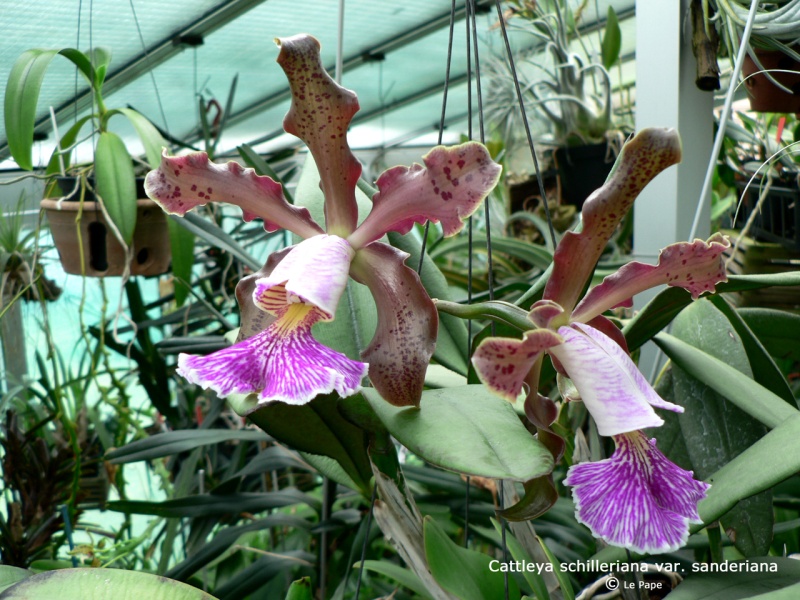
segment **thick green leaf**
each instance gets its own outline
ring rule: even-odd
[[[108,503],[107,509],[119,512],[153,515],[163,517],[189,517],[193,518],[217,515],[248,513],[256,513],[266,510],[303,503],[313,507],[317,505],[317,501],[295,489],[290,488],[275,492],[253,493],[242,493],[221,495],[209,494],[190,496],[161,502],[139,501],[114,501]]]
[[[111,220],[118,229],[122,238],[127,245],[131,244],[136,223],[137,212],[135,175],[131,158],[121,138],[112,132],[102,132],[99,136],[95,156],[96,191],[101,198]]]
[[[44,75],[52,59],[58,54],[57,50],[32,49],[23,53],[13,65],[6,86],[4,112],[5,128],[8,145],[12,156],[21,169],[33,170],[32,155],[33,136],[37,103]]]
[[[424,517],[424,542],[426,559],[433,577],[442,588],[462,600],[484,600],[505,597],[504,575],[499,570],[502,561],[494,560],[488,555],[456,545],[431,517]],[[513,599],[521,597],[513,578],[508,576],[509,598]]]
[[[32,571],[16,567],[5,565],[0,565],[0,593],[15,584],[33,575]]]
[[[754,333],[764,345],[771,355],[777,358],[783,358],[791,360],[800,360],[800,321],[800,315],[786,311],[764,308],[741,308],[738,312]]]
[[[617,16],[612,6],[608,7],[605,31],[602,40],[601,50],[603,65],[608,71],[618,60],[621,47],[621,32]]]
[[[312,600],[313,597],[310,577],[304,577],[293,582],[292,583],[286,595],[286,600]]]
[[[796,414],[776,427],[769,433],[722,468],[708,480],[712,485],[705,500],[701,501],[698,507],[700,516],[704,523],[708,524],[718,519],[734,506],[740,500],[752,496],[770,488],[800,471],[800,449],[796,441],[800,438],[800,415]],[[700,530],[700,526],[691,528],[693,531]]]
[[[117,113],[125,116],[134,127],[143,145],[148,163],[152,169],[157,169],[161,162],[161,158],[162,150],[168,145],[158,130],[149,120],[135,110],[127,108],[121,108],[107,112],[106,119]]]
[[[483,385],[468,385],[459,387],[423,391],[420,408],[399,408],[386,403],[375,390],[367,389],[363,392],[375,412],[392,435],[413,452],[434,465],[450,470],[471,475],[525,481],[550,473],[553,467],[553,459],[547,449],[528,432],[511,404],[493,395]]]
[[[753,379],[760,384],[785,400],[794,407],[798,406],[788,382],[766,349],[737,311],[722,296],[716,295],[708,298],[726,317],[740,337],[752,370]],[[799,336],[794,340],[800,340]]]
[[[249,430],[219,430],[197,429],[195,430],[178,430],[154,435],[144,439],[135,441],[120,448],[114,449],[106,454],[106,459],[113,464],[124,464],[144,460],[150,460],[176,454],[190,450],[200,446],[211,445],[230,440],[269,441],[269,437],[262,432]]]
[[[671,360],[694,378],[710,387],[734,404],[769,427],[775,427],[799,412],[786,402],[736,369],[731,367],[718,359],[666,333],[660,333],[653,339]]]
[[[702,479],[706,479],[765,435],[767,428],[716,392],[675,365],[673,369],[674,392],[686,411],[679,416],[680,427],[695,475]],[[673,331],[675,337],[722,361],[747,376],[752,376],[752,371],[741,339],[727,317],[708,300],[702,299],[689,306],[674,320]],[[742,501],[721,519],[728,535],[742,554],[749,556],[763,555],[768,551],[772,538],[773,518],[771,494],[767,491]]]
[[[417,575],[408,569],[394,563],[386,561],[367,560],[363,562],[364,570],[375,572],[385,576],[390,579],[393,580],[412,591],[417,595],[425,599],[431,599],[432,597],[428,592],[424,585]],[[357,563],[352,566],[356,571],[361,567],[362,563]]]
[[[367,442],[364,430],[347,421],[337,410],[335,395],[319,396],[303,406],[294,406],[279,402],[270,403],[249,415],[250,420],[274,438],[299,451],[330,457],[336,461],[363,493],[369,494],[370,487],[368,483],[372,475],[366,450]],[[255,395],[248,396],[234,395],[227,399],[237,413],[244,414],[257,404]]]
[[[0,595],[1,600],[73,600],[133,600],[143,598],[150,600],[216,600],[212,596],[195,587],[159,576],[143,572],[114,569],[83,568],[81,569],[65,569],[40,573],[32,576],[8,589]]]
[[[170,240],[171,258],[171,267],[174,278],[174,289],[175,303],[177,307],[181,307],[189,296],[194,263],[195,236],[189,228],[180,225],[178,219],[167,219]]]
[[[662,330],[684,308],[692,302],[691,296],[684,288],[674,287],[668,287],[651,300],[639,313],[626,323],[623,329],[630,351],[635,350]],[[730,275],[728,281],[717,285],[716,290],[719,293],[735,292],[774,286],[800,286],[800,271],[760,275]]]
[[[729,567],[725,572],[708,573],[698,572],[689,576],[671,593],[666,597],[670,600],[750,600],[794,600],[800,596],[800,561],[781,557],[750,558],[747,562],[757,570],[752,572],[745,569],[745,561],[733,561],[726,563],[711,565],[694,564],[693,568],[712,567]],[[768,571],[767,564],[775,566]],[[735,568],[743,571],[734,571]]]
[[[298,551],[289,551],[284,553],[265,556],[256,560],[244,569],[239,571],[230,579],[215,589],[215,594],[222,600],[241,600],[248,597],[251,593],[255,592],[275,576],[285,572],[292,571],[301,565],[309,565],[309,560],[313,560],[313,556],[306,552]]]

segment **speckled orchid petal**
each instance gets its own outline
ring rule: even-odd
[[[539,300],[533,304],[527,318],[535,325],[540,328],[550,328],[555,320],[556,324],[560,318],[564,320],[568,318],[563,308],[556,303],[550,300]]]
[[[609,436],[662,425],[664,421],[654,412],[653,407],[682,412],[683,408],[663,400],[653,389],[624,350],[615,342],[599,331],[585,324],[574,324],[558,328],[558,332],[564,340],[563,344],[550,348],[550,352],[559,362],[568,377],[572,380],[589,412],[596,421],[600,435]]]
[[[233,161],[223,164],[214,164],[203,151],[181,156],[169,157],[164,151],[160,167],[148,173],[145,180],[145,190],[148,196],[160,205],[168,213],[183,216],[192,208],[212,202],[226,202],[241,207],[245,222],[260,216],[264,221],[264,229],[271,232],[280,229],[286,229],[304,238],[322,233],[321,229],[312,219],[307,209],[295,207],[286,201],[281,185],[268,177],[257,175],[253,169],[245,168]]]
[[[321,320],[332,320],[335,314],[336,308],[348,281],[350,265],[355,253],[346,240],[336,236],[322,234],[306,239],[292,248],[269,275],[257,280],[253,292],[253,302],[265,312],[275,315],[288,305],[297,302],[312,305],[322,312]]]
[[[240,326],[236,342],[246,339],[264,330],[278,318],[274,315],[266,312],[254,303],[253,296],[257,281],[270,275],[280,262],[295,246],[291,246],[277,251],[269,255],[265,264],[259,271],[247,275],[238,282],[235,292],[240,313]]]
[[[302,34],[275,40],[281,48],[277,60],[287,76],[292,94],[292,104],[284,120],[284,129],[303,140],[309,148],[320,174],[321,186],[325,199],[326,228],[328,232],[345,237],[355,230],[358,217],[355,190],[362,169],[360,164],[351,152],[346,137],[350,121],[360,107],[355,93],[340,86],[330,77],[321,64],[319,42],[310,35]]]
[[[675,129],[643,129],[624,145],[614,170],[604,185],[593,193],[587,200],[582,211],[582,232],[566,232],[554,254],[554,268],[546,286],[543,298],[557,302],[569,312],[574,308],[586,283],[612,234],[643,188],[657,175],[666,168],[679,162],[681,157],[680,139]]]
[[[221,398],[233,394],[258,394],[259,403],[278,401],[297,405],[306,403],[318,395],[336,391],[343,397],[357,393],[361,387],[361,380],[366,374],[368,365],[351,359],[317,342],[311,334],[311,327],[324,316],[322,312],[310,305],[295,303],[284,307],[276,320],[263,331],[232,346],[205,356],[181,354],[178,360],[178,373],[190,382],[215,391]]]
[[[428,220],[441,223],[445,237],[453,235],[462,229],[464,220],[472,214],[497,183],[502,169],[491,158],[487,149],[477,142],[469,142],[452,147],[436,146],[423,159],[425,166],[415,164],[410,167],[400,166],[389,169],[380,176],[376,183],[379,191],[373,198],[373,208],[365,220],[349,238],[354,248],[359,248],[379,239],[387,232],[396,231],[405,235],[414,224]]]
[[[438,329],[438,316],[435,306],[422,285],[416,272],[404,264],[408,254],[385,244],[377,242],[357,251],[350,271],[355,280],[368,286],[376,302],[378,320],[375,335],[361,356],[369,363],[369,377],[375,388],[385,400],[396,406],[418,406],[423,388],[426,369],[434,350]]]
[[[654,266],[636,262],[628,263],[591,290],[578,305],[572,315],[572,321],[586,322],[605,311],[616,306],[642,291],[662,284],[687,289],[696,300],[703,292],[713,292],[717,283],[727,281],[722,255],[725,250],[731,246],[728,238],[717,232],[708,241],[681,242],[668,246],[660,252],[658,264]]]
[[[706,496],[709,485],[694,479],[692,471],[686,471],[671,462],[657,449],[655,440],[650,440],[640,431],[614,437],[617,447],[610,459],[571,466],[564,484],[572,486],[578,521],[588,526],[594,535],[613,545],[643,553],[654,554],[674,551],[685,545],[689,534],[689,522],[700,523],[696,504]]]
[[[472,363],[480,380],[494,393],[512,402],[516,400],[521,391],[527,375],[534,364],[545,350],[562,343],[562,338],[552,330],[544,329],[535,329],[525,333],[523,339],[503,338],[486,338],[479,345],[472,356]]]

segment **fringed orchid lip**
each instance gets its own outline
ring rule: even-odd
[[[354,253],[347,241],[336,236],[320,235],[308,239],[294,247],[268,275],[256,281],[252,299],[258,308],[276,317],[266,329],[230,347],[206,356],[179,355],[178,372],[191,382],[214,390],[222,397],[235,393],[243,394],[257,393],[261,402],[281,401],[291,404],[304,404],[320,394],[336,391],[344,398],[360,390],[361,380],[367,373],[368,365],[351,359],[317,342],[311,334],[312,326],[319,321],[332,319],[348,279],[348,273]]]
[[[704,498],[710,486],[704,482],[695,480],[691,471],[686,471],[669,461],[657,448],[654,440],[650,440],[640,431],[615,436],[616,450],[609,459],[571,466],[564,484],[572,486],[578,520],[588,526],[594,535],[611,544],[643,553],[655,554],[673,551],[685,545],[688,538],[689,523],[701,523],[697,510],[697,503]]]

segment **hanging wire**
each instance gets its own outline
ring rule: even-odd
[[[154,90],[159,110],[163,124],[164,131],[169,135],[169,129],[166,116],[153,70],[151,67],[148,71]],[[134,5],[134,0],[129,0],[130,5],[136,27],[143,53],[149,63],[149,55],[141,28]]]
[[[446,111],[450,78],[454,32],[455,10],[455,0],[451,0],[451,9],[449,27],[449,36],[444,85],[441,114],[439,124],[438,141],[438,145],[441,145],[443,140],[443,132],[445,125]],[[421,275],[430,227],[430,221],[426,221],[417,270],[418,275]]]
[[[540,194],[544,208],[552,243],[554,248],[557,246],[555,232],[545,190],[540,168],[536,154],[533,140],[526,114],[524,103],[511,48],[502,11],[499,0],[495,0],[495,4],[498,18],[506,50],[506,52],[515,87],[516,94],[527,139],[534,165]]]

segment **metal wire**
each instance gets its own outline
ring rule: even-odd
[[[166,116],[161,99],[157,83],[154,75],[154,71],[151,67],[148,71],[150,78],[152,82],[163,125],[165,131],[169,134],[169,128]],[[149,61],[149,54],[146,46],[141,28],[134,5],[134,0],[129,0],[130,5],[140,41],[145,58]]]

